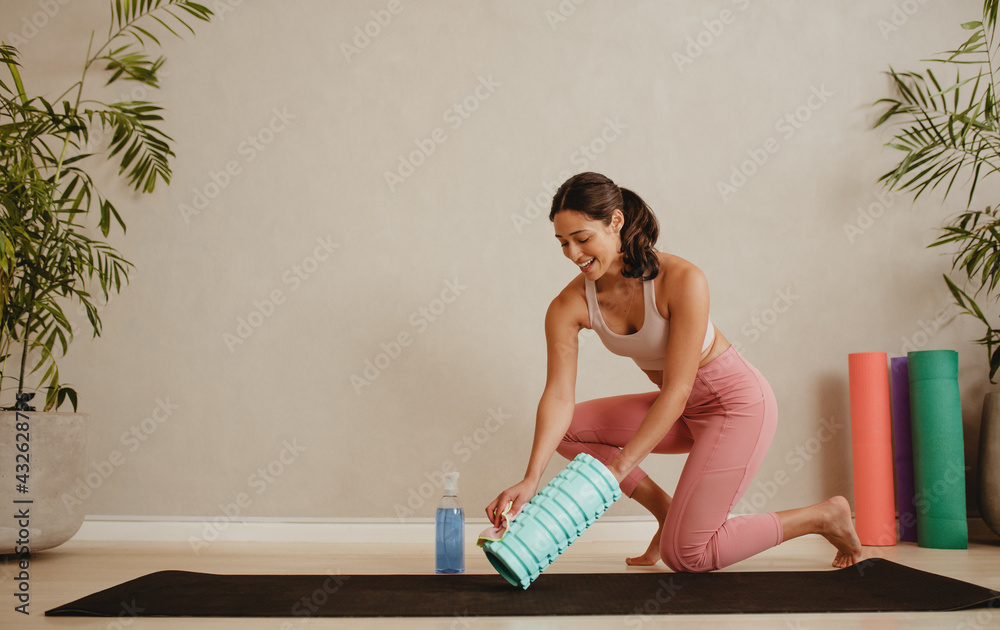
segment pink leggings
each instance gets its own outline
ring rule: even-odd
[[[730,511],[743,495],[764,458],[776,430],[777,408],[774,395],[765,378],[732,347],[698,370],[685,410],[653,452],[663,454],[690,453],[680,475],[662,533],[659,551],[664,562],[674,571],[705,572],[728,566],[782,543],[782,524],[775,513],[728,517]],[[659,391],[597,399],[576,405],[573,421],[557,451],[567,459],[584,451],[608,464],[638,428],[657,396]],[[646,474],[637,466],[621,483],[622,492],[629,497]]]

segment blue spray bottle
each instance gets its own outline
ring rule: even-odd
[[[445,473],[444,494],[436,512],[436,574],[457,574],[464,573],[465,566],[464,557],[464,512],[457,495],[458,472]]]

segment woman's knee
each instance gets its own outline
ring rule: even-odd
[[[588,440],[581,439],[580,433],[584,431],[592,431],[599,418],[588,406],[586,402],[577,405],[574,411],[572,419],[557,449],[561,454],[565,455],[576,446]]]
[[[661,558],[668,567],[677,572],[701,573],[716,570],[716,555],[712,550],[711,539],[703,544],[685,545],[680,542],[677,535],[669,530],[665,530],[661,542]]]
[[[703,573],[715,570],[714,560],[710,557],[706,549],[700,554],[691,554],[683,555],[672,552],[661,552],[661,558],[668,567],[676,572]]]
[[[584,450],[581,444],[570,439],[569,440],[568,434],[563,436],[562,441],[557,445],[556,452],[560,455],[569,460],[571,460],[577,455]]]

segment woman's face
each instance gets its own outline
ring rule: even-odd
[[[577,266],[586,277],[592,280],[600,278],[613,266],[621,264],[619,231],[625,219],[620,210],[615,210],[610,225],[605,225],[600,221],[591,220],[586,214],[570,210],[563,210],[556,214],[553,220],[555,235],[562,247],[564,255]]]

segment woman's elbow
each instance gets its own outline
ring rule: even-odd
[[[685,407],[693,388],[693,384],[668,384],[662,388],[659,397],[665,404],[671,407]]]

